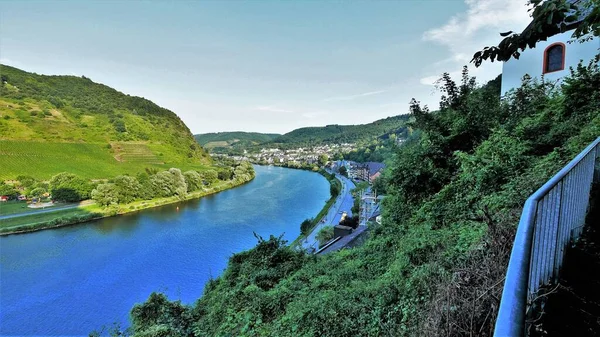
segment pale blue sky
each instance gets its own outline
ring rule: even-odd
[[[465,64],[476,49],[498,41],[498,31],[523,28],[527,23],[526,0],[443,0],[366,2],[282,1],[255,1],[196,2],[22,1],[0,1],[0,62],[38,73],[83,75],[131,95],[143,96],[177,113],[194,133],[238,130],[283,133],[305,126],[366,123],[374,120],[408,112],[408,103],[412,96],[437,108],[437,95],[430,83],[444,71],[455,73]],[[501,72],[500,64],[487,64],[474,73],[481,79],[488,80]]]

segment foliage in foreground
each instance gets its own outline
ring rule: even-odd
[[[394,163],[385,174],[388,196],[384,201],[384,224],[371,228],[370,238],[363,246],[320,257],[302,255],[276,238],[260,240],[256,248],[233,256],[224,274],[208,283],[202,296],[193,307],[167,301],[162,295],[153,294],[146,303],[136,305],[131,313],[134,336],[454,336],[491,335],[509,252],[522,204],[530,194],[600,133],[600,73],[595,65],[589,68],[580,67],[560,90],[526,79],[523,86],[515,91],[504,101],[499,101],[499,78],[479,88],[465,71],[459,84],[445,74],[442,80],[444,94],[439,111],[431,112],[414,101],[410,107],[421,136],[400,147]]]

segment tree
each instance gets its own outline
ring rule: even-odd
[[[150,180],[156,197],[168,197],[173,195],[173,176],[167,171],[161,171],[150,177]]]
[[[326,165],[329,160],[329,157],[325,154],[320,154],[318,158],[318,165],[322,167]]]
[[[156,293],[152,293],[146,302],[134,306],[130,313],[134,332],[136,336],[162,336],[166,337],[185,336],[193,336],[193,317],[191,308],[182,304],[178,301],[170,302],[164,294]]]
[[[138,180],[134,177],[123,175],[117,176],[114,180],[114,185],[118,192],[119,198],[119,203],[129,203],[133,201],[139,197],[142,187]]]
[[[8,196],[9,198],[13,197],[18,193],[14,186],[4,183],[6,182],[0,181],[0,196]]]
[[[139,172],[136,176],[137,179],[140,184],[140,187],[139,196],[141,199],[148,200],[153,198],[154,194],[152,183],[151,183],[149,174],[145,172]]]
[[[583,41],[595,36],[600,36],[600,0],[589,0],[576,3],[565,0],[530,0],[532,21],[521,34],[510,31],[500,34],[504,39],[496,46],[487,47],[475,53],[471,61],[478,67],[484,60],[491,60],[506,61],[512,58],[518,59],[521,52],[528,48],[534,48],[539,41],[544,41],[551,36],[568,31],[576,27],[571,37]]]
[[[53,199],[68,202],[75,202],[87,199],[89,198],[94,186],[90,182],[71,173],[63,172],[52,177],[50,181],[50,188]]]
[[[158,173],[150,178],[154,191],[158,197],[164,197],[177,196],[183,198],[187,192],[187,185],[184,177],[180,170],[175,168],[172,168],[167,171],[163,171]]]
[[[343,167],[340,167],[339,172],[342,176],[348,177],[348,173],[347,170],[345,166],[341,166]]]
[[[117,205],[119,203],[120,195],[119,190],[114,183],[107,183],[98,185],[92,192],[91,196],[94,201],[103,206]]]
[[[36,183],[36,179],[30,176],[21,175],[16,178],[16,179],[23,188],[27,189],[32,188],[35,183]]]
[[[220,170],[218,173],[218,179],[224,181],[232,179],[233,175],[233,171],[229,168],[225,168],[227,169]]]
[[[39,200],[47,191],[46,189],[38,187],[39,188],[35,188],[29,192],[29,196],[33,197],[31,198],[36,198]]]
[[[174,182],[173,189],[174,195],[179,196],[177,197],[183,198],[187,193],[187,187],[184,176],[183,175],[180,169],[175,168],[171,168],[167,171],[173,176],[173,184]]]
[[[379,195],[385,195],[387,192],[387,183],[384,176],[382,175],[381,175],[375,179],[372,184],[373,188],[374,191]]]
[[[211,170],[202,171],[201,174],[203,181],[208,185],[212,184],[218,180],[222,178],[219,176],[220,172],[218,174],[217,171],[210,169]]]
[[[310,219],[306,219],[301,223],[300,228],[302,234],[307,234],[308,232],[308,231],[312,225],[312,220]]]
[[[336,197],[338,196],[340,192],[340,188],[339,188],[338,184],[335,183],[335,181],[330,183],[330,194],[332,198]]]
[[[250,163],[245,161],[244,161],[234,169],[234,179],[238,181],[239,182],[246,182],[251,180],[254,176],[254,169]]]
[[[203,185],[202,176],[196,171],[191,170],[183,173],[187,187],[187,191],[190,192],[199,190]]]

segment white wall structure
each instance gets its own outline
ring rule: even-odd
[[[546,81],[559,81],[564,77],[570,74],[570,67],[576,68],[577,64],[582,60],[586,66],[600,51],[600,38],[595,38],[589,41],[582,43],[575,41],[569,43],[573,30],[550,37],[547,41],[538,42],[535,48],[526,50],[522,52],[519,59],[511,59],[503,64],[501,91],[502,97],[511,89],[520,87],[524,75],[527,74],[534,78],[542,79],[542,74]],[[547,49],[558,44],[564,44],[564,66],[562,70],[553,71],[544,73],[547,55],[546,54]]]

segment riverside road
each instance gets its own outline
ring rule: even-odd
[[[303,248],[309,251],[316,251],[318,248],[318,242],[316,236],[320,229],[326,226],[332,226],[339,223],[343,212],[347,212],[347,216],[352,216],[351,209],[353,205],[353,198],[350,192],[356,185],[349,179],[336,173],[336,178],[342,183],[342,189],[334,204],[330,208],[325,216],[319,220],[319,222],[307,237],[306,239],[301,242]]]

